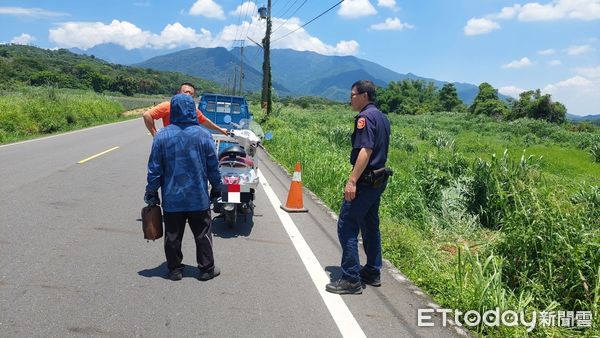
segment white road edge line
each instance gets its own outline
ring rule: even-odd
[[[325,285],[330,282],[329,278],[309,246],[287,212],[280,208],[281,203],[273,190],[260,170],[257,170],[259,179],[271,203],[282,223],[313,282],[334,320],[339,330],[343,337],[367,337],[345,303],[340,295],[330,293],[325,290]]]

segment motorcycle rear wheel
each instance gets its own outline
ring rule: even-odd
[[[232,228],[236,225],[237,221],[237,208],[233,208],[235,209],[230,211],[225,211],[224,214],[225,223],[229,226],[228,227]]]

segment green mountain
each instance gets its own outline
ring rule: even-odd
[[[347,101],[349,89],[352,83],[359,79],[370,79],[380,86],[384,86],[391,81],[400,81],[405,79],[420,80],[427,82],[433,82],[436,87],[441,88],[446,82],[420,77],[411,73],[401,74],[372,62],[351,56],[328,56],[306,51],[299,51],[288,49],[272,49],[271,54],[271,62],[274,87],[278,95],[311,96],[319,96],[338,101]],[[221,84],[231,83],[234,67],[239,67],[241,54],[239,48],[235,48],[230,51],[223,48],[193,48],[149,59],[136,65],[153,69],[178,71],[197,76],[201,76]],[[262,73],[263,51],[258,47],[250,46],[244,48],[244,90],[260,91],[262,84]],[[478,87],[472,84],[454,83],[460,98],[467,104],[471,104],[478,93]]]
[[[574,122],[589,122],[598,125],[600,125],[600,115],[591,115],[581,116],[569,114],[566,115],[567,120]]]
[[[306,95],[322,96],[339,101],[346,101],[349,89],[352,83],[359,79],[368,79],[379,85],[384,86],[391,81],[401,81],[406,79],[433,82],[436,87],[440,88],[447,82],[421,77],[411,73],[401,74],[370,61],[350,56],[327,56],[307,51],[297,51],[289,49],[276,49],[271,51],[272,76],[295,93]],[[454,82],[460,99],[467,104],[471,104],[478,93],[478,86],[470,84]],[[259,47],[246,47],[245,55],[258,55],[250,60],[244,59],[254,67],[262,64],[262,53],[257,53],[252,50],[259,50]],[[235,48],[232,52],[235,56],[240,54]]]
[[[8,88],[20,85],[43,86],[52,86],[62,88],[91,89],[97,92],[119,92],[126,95],[142,94],[155,95],[153,94],[171,95],[181,82],[190,82],[196,84],[202,90],[210,91],[217,90],[221,86],[216,83],[182,73],[171,72],[153,70],[108,63],[93,56],[79,55],[64,49],[50,50],[29,46],[9,44],[0,45],[0,88]]]
[[[239,69],[240,65],[239,58],[223,47],[213,48],[203,48],[197,47],[155,57],[135,65],[141,67],[167,71],[175,71],[212,80],[223,85],[229,84],[229,87],[233,87],[234,75],[234,70]],[[262,73],[249,65],[245,63],[244,68],[244,73],[243,90],[255,92],[260,91],[262,87]],[[276,81],[273,81],[273,86],[276,90],[287,94],[291,94],[286,88]],[[239,70],[237,70],[235,82],[239,81]],[[258,69],[262,69],[261,65]]]

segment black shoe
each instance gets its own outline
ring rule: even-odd
[[[380,276],[374,276],[367,273],[364,268],[360,270],[360,275],[362,283],[376,287],[380,287],[381,283]]]
[[[326,285],[326,291],[337,294],[362,294],[362,286],[360,282],[353,283],[344,279],[340,279],[336,281]]]
[[[169,279],[173,281],[178,281],[182,279],[182,271],[180,270],[173,270],[169,272]]]
[[[216,277],[220,275],[220,270],[219,268],[215,266],[211,271],[204,272],[200,271],[198,278],[199,280],[203,281],[207,281]]]

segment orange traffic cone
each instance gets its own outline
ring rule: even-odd
[[[288,212],[307,212],[308,210],[303,207],[302,183],[301,182],[301,167],[300,162],[296,162],[295,169],[289,191],[287,201],[285,206],[281,206],[282,209]]]

